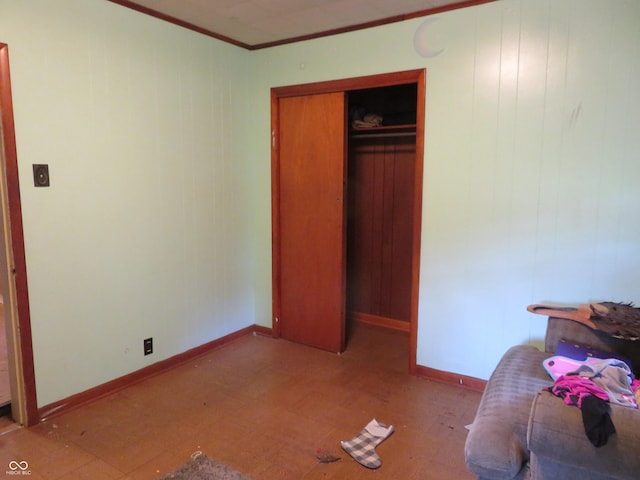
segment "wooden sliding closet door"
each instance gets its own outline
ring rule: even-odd
[[[279,151],[275,183],[278,193],[275,214],[278,220],[274,237],[276,252],[276,275],[279,286],[279,304],[275,310],[280,337],[333,352],[340,352],[344,350],[346,224],[345,219],[345,154],[346,150],[345,131],[345,94],[341,92],[278,98],[278,134],[273,146]]]

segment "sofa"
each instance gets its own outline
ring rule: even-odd
[[[616,431],[603,446],[596,447],[587,437],[580,408],[568,405],[547,390],[555,383],[542,365],[543,360],[554,355],[558,341],[562,339],[621,355],[630,360],[633,372],[640,373],[640,342],[616,339],[571,320],[548,317],[544,353],[531,345],[520,345],[510,348],[502,357],[487,383],[465,443],[465,461],[468,469],[480,480],[609,480],[617,479],[640,480],[640,410],[610,403],[610,416]]]

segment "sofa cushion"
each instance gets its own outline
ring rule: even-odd
[[[469,470],[481,478],[501,479],[510,480],[516,478],[524,465],[529,459],[526,437],[532,401],[536,393],[547,387],[552,386],[553,382],[543,367],[541,362],[550,355],[526,344],[510,348],[503,356],[487,384],[465,444],[465,459]]]

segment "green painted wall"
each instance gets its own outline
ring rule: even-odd
[[[243,110],[249,66],[249,52],[101,0],[27,1],[0,1],[0,41],[8,44],[11,69],[38,402],[41,407],[255,323],[249,210],[245,172]],[[31,163],[49,163],[52,187],[34,189],[31,174]],[[142,340],[153,336],[155,353],[144,358]]]
[[[252,61],[259,74],[253,77],[254,111],[251,130],[257,133],[251,156],[264,181],[256,190],[255,208],[261,220],[256,227],[258,274],[257,297],[258,321],[268,318],[270,294],[270,247],[266,233],[269,166],[269,91],[271,87],[426,67],[427,71],[421,278],[417,358],[420,365],[487,379],[502,353],[512,344],[527,342],[541,344],[547,319],[526,312],[527,304],[548,302],[570,304],[601,300],[640,301],[640,188],[639,136],[640,116],[640,3],[620,0],[506,0],[381,27],[255,52]]]

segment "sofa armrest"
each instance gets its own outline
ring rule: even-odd
[[[565,405],[562,400],[548,392],[539,392],[533,402],[528,429],[528,445],[533,459],[534,455],[537,462],[542,462],[546,459],[553,463],[576,467],[575,472],[584,472],[583,478],[596,478],[637,479],[640,471],[640,434],[640,410],[611,404],[611,418],[615,426],[617,433],[611,436],[606,445],[598,448],[592,445],[585,434],[581,412],[577,407]]]
[[[485,478],[495,480],[508,480],[516,478],[528,457],[509,423],[494,419],[493,421],[478,421],[476,425],[471,427],[465,447],[465,459],[468,469],[480,478]]]
[[[488,381],[465,443],[465,458],[468,469],[480,478],[496,480],[511,480],[515,478],[525,478],[518,476],[529,459],[526,440],[532,400],[537,392],[550,385],[550,380],[541,363],[548,356],[531,345],[519,345],[511,348],[505,353]]]

